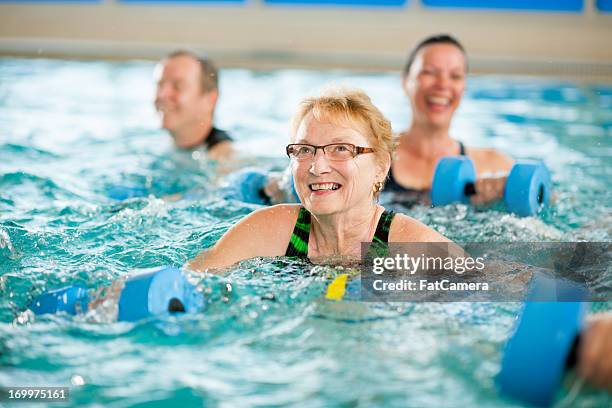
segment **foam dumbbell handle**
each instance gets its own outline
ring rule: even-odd
[[[118,321],[137,321],[152,316],[167,313],[179,312],[192,313],[202,310],[204,306],[204,298],[202,294],[197,292],[195,288],[178,268],[171,267],[159,269],[134,276],[127,280],[121,293],[118,306]]]
[[[38,315],[47,314],[51,314],[63,312],[72,315],[76,315],[78,311],[86,311],[88,307],[89,299],[88,289],[84,286],[76,285],[58,289],[44,293],[35,298],[30,307],[33,312]]]
[[[456,157],[445,157],[440,160],[436,167],[432,184],[431,195],[433,206],[440,206],[449,204],[455,202],[469,203],[469,196],[475,194],[474,185],[476,178],[476,172],[472,162],[469,158],[462,156]]]
[[[501,365],[501,370],[496,379],[497,384],[501,392],[524,403],[540,407],[550,406],[554,400],[568,364],[575,363],[575,354],[586,308],[585,303],[577,300],[586,299],[587,293],[583,287],[572,282],[551,279],[536,275],[532,282],[529,297],[530,301],[526,302],[513,334],[506,344]],[[554,296],[558,302],[546,301],[537,301],[543,299],[547,300]]]
[[[516,163],[512,168],[507,179],[504,194],[507,210],[520,216],[529,216],[537,214],[548,202],[550,197],[551,183],[550,173],[544,164],[540,162],[530,161],[522,161]]]

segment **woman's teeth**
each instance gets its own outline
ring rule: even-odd
[[[316,184],[311,184],[309,188],[313,191],[326,190],[336,190],[340,188],[340,185],[336,183],[320,183]]]
[[[450,99],[446,97],[432,96],[428,96],[426,99],[428,103],[430,103],[438,105],[443,105],[445,106],[450,104]]]

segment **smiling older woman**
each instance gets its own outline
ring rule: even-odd
[[[444,242],[448,240],[434,230],[407,216],[387,211],[375,201],[382,189],[391,164],[394,141],[390,123],[372,103],[363,91],[336,88],[327,90],[321,96],[304,99],[294,117],[290,143],[286,149],[291,163],[295,186],[302,205],[285,204],[264,208],[254,212],[236,224],[210,249],[199,254],[189,265],[190,269],[202,271],[211,268],[226,267],[244,259],[261,256],[291,256],[313,259],[339,256],[359,259],[362,242]]]

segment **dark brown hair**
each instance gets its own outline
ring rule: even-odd
[[[438,44],[450,44],[458,48],[463,54],[465,58],[466,62],[466,73],[467,71],[467,56],[464,48],[458,40],[450,35],[446,34],[435,34],[437,35],[430,36],[426,38],[420,42],[414,47],[410,53],[402,73],[402,78],[408,75],[411,67],[415,60],[416,56],[420,50],[429,45]]]

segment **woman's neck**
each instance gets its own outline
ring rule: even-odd
[[[345,213],[320,216],[312,215],[311,233],[309,246],[311,247],[314,256],[330,256],[334,255],[349,256],[359,256],[362,242],[368,242],[372,240],[382,208],[373,202]]]
[[[458,146],[456,141],[450,137],[449,128],[445,127],[422,126],[413,122],[410,128],[406,131],[400,134],[399,149],[406,149],[411,153],[422,158],[436,160],[443,156],[453,155],[457,154],[457,150]]]

